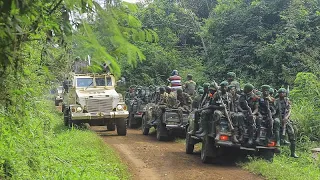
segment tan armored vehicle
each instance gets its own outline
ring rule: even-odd
[[[65,92],[64,102],[63,106],[64,112],[64,121],[65,125],[70,127],[75,124],[88,123],[94,126],[107,126],[107,130],[115,130],[115,126],[117,129],[117,135],[126,135],[126,120],[128,116],[127,106],[124,103],[122,95],[116,92],[115,87],[115,77],[111,74],[79,74],[71,73],[69,80],[70,80],[68,88]]]

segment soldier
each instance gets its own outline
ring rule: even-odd
[[[246,123],[248,126],[248,134],[249,138],[248,140],[248,144],[251,145],[253,144],[254,133],[255,129],[255,122],[257,118],[258,114],[258,98],[253,92],[254,86],[251,84],[245,84],[244,89],[244,93],[240,96],[239,100],[239,104],[238,109],[240,113],[241,111],[244,115]]]
[[[281,87],[278,91],[278,93],[279,97],[275,100],[276,116],[276,120],[277,118],[280,122],[281,120],[282,127],[282,131],[281,135],[283,140],[286,132],[287,132],[290,143],[291,157],[297,158],[299,157],[295,154],[296,144],[296,137],[293,126],[292,121],[289,119],[291,114],[291,105],[289,100],[286,96],[287,92],[286,89],[282,88]],[[284,143],[287,143],[285,140]]]
[[[203,86],[204,87],[202,96],[200,97],[200,101],[198,102],[198,106],[194,108],[196,108],[199,109],[195,111],[195,116],[194,118],[195,122],[194,120],[195,126],[196,128],[194,129],[198,129],[199,125],[199,123],[198,125],[200,117],[201,109],[201,108],[208,104],[209,104],[210,99],[209,96],[209,88],[210,84],[208,83],[204,83]],[[203,128],[201,128],[197,131],[201,133],[197,133],[200,134],[203,132]],[[195,133],[193,129],[192,131],[188,132],[191,134],[194,134]]]
[[[194,96],[196,91],[195,92],[196,87],[196,83],[192,80],[192,75],[190,74],[187,75],[187,80],[184,84],[184,89],[186,93],[193,97]]]
[[[271,87],[269,85],[265,85],[261,86],[262,91],[262,95],[259,100],[259,117],[256,121],[257,129],[257,134],[256,143],[258,144],[260,143],[261,125],[263,120],[264,120],[268,128],[267,139],[269,144],[273,134],[274,132],[276,142],[276,146],[280,146],[280,141],[279,143],[280,138],[279,134],[280,128],[280,124],[279,120],[274,120],[273,117],[276,113],[275,108],[273,105],[274,103],[274,99],[270,96],[270,92],[269,92]]]
[[[234,85],[236,89],[237,93],[240,93],[241,91],[239,82],[235,80],[236,76],[237,75],[233,72],[229,72],[228,71],[227,76],[228,85]]]
[[[229,85],[228,88],[229,92],[231,95],[231,96],[230,115],[235,129],[235,133],[238,134],[238,141],[241,142],[243,141],[243,137],[245,132],[244,129],[244,115],[243,113],[238,111],[239,102],[240,96],[237,92],[235,86],[236,85]]]
[[[215,139],[216,141],[220,140],[220,127],[219,125],[222,117],[224,117],[228,118],[230,110],[231,102],[232,95],[227,91],[228,89],[228,82],[226,81],[224,81],[220,83],[220,91],[214,94],[214,103],[216,107],[215,106],[214,114],[214,118],[216,131],[216,135]],[[232,129],[232,134],[231,141],[235,143],[238,143],[238,141],[236,137],[235,133]],[[226,107],[226,112],[225,110]]]
[[[200,119],[201,127],[198,131],[194,132],[199,136],[202,137],[208,134],[208,122],[213,114],[215,109],[217,108],[214,101],[213,97],[217,90],[216,89],[216,85],[212,83],[209,87],[209,95],[208,93],[206,98],[205,96],[203,99],[204,101],[202,102],[208,102],[208,105],[203,107],[197,111],[200,115]]]
[[[198,92],[198,93],[195,97],[192,104],[192,108],[197,109],[195,108],[199,108],[201,101],[201,99],[204,93],[204,90],[203,89],[199,89]]]
[[[184,92],[180,89],[178,89],[177,92],[177,99],[179,103],[178,106],[178,115],[180,122],[181,125],[183,122],[183,112],[185,111],[189,113],[190,113],[191,109],[192,100],[190,96],[186,93]]]

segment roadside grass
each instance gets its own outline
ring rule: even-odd
[[[297,159],[289,157],[290,152],[288,147],[283,147],[281,155],[276,155],[272,163],[259,159],[253,159],[250,161],[240,165],[245,169],[256,174],[261,175],[267,179],[290,180],[311,180],[320,179],[320,161],[313,158],[310,150],[312,146],[302,146],[304,147],[308,147],[309,151],[300,150],[296,153],[301,157]]]
[[[41,101],[27,106],[23,117],[18,114],[10,115],[0,111],[0,179],[109,179],[113,180],[120,179],[129,179],[127,168],[113,150],[109,147],[93,132],[83,129],[69,129],[64,126],[62,114],[57,112],[51,102]]]

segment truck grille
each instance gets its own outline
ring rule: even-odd
[[[112,103],[112,99],[110,98],[93,98],[89,98],[87,101],[87,108],[88,112],[108,112],[112,111],[113,108]]]

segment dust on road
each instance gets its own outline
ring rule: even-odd
[[[160,142],[152,135],[146,136],[142,135],[140,130],[128,129],[128,133],[127,136],[116,136],[116,132],[101,131],[100,127],[92,127],[103,139],[105,142],[116,150],[124,163],[128,166],[133,180],[152,180],[165,179],[172,180],[177,179],[192,180],[196,179],[207,180],[217,179],[232,180],[236,179],[239,180],[250,180],[263,179],[260,177],[252,174],[232,164],[204,164],[201,162],[199,153],[195,153],[194,155],[189,155],[185,153],[185,148],[183,143],[178,143],[173,141],[167,142]]]

